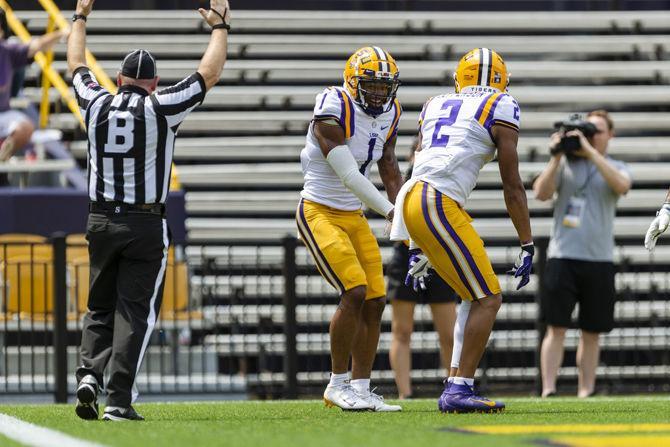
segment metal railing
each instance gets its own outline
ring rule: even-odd
[[[281,240],[220,242],[171,249],[163,306],[137,381],[141,394],[235,394],[267,398],[318,395],[330,370],[328,324],[338,302],[337,294],[320,278],[304,245],[291,236]],[[56,402],[64,402],[75,390],[74,376],[88,287],[88,269],[84,240],[57,234],[49,242],[0,242],[0,393],[52,393]],[[618,261],[616,329],[603,337],[599,384],[609,392],[663,390],[670,372],[670,300],[670,261],[650,258],[650,263],[634,262],[622,254]],[[513,293],[515,282],[502,275],[518,252],[513,240],[489,243],[495,270],[501,279],[506,298],[478,373],[479,384],[497,391],[532,393],[539,385],[539,349],[543,328],[537,321],[536,287],[542,279],[546,241],[539,241],[536,275],[527,289]],[[415,393],[427,395],[438,393],[444,372],[439,363],[438,344],[426,306],[417,306],[414,337],[412,341]],[[388,361],[390,320],[387,312],[382,322],[382,334],[372,379],[386,391],[392,391],[393,377]],[[577,333],[569,331],[563,383],[575,382],[574,353]],[[619,253],[624,253],[628,242],[620,240]],[[388,256],[389,244],[382,244],[382,251]]]

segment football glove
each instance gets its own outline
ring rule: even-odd
[[[516,278],[521,278],[521,279],[517,286],[516,290],[520,289],[529,283],[533,260],[534,252],[534,244],[532,243],[525,244],[521,246],[521,251],[512,269],[506,273],[513,275]]]
[[[667,228],[670,222],[670,203],[664,203],[649,227],[646,234],[644,244],[648,251],[652,251],[656,244],[658,238]]]
[[[432,267],[426,255],[419,249],[411,249],[409,252],[408,273],[405,279],[405,285],[408,286],[412,285],[413,289],[418,292],[420,290],[427,290],[427,283],[430,274],[429,269]]]

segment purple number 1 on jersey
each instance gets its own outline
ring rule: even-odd
[[[442,105],[441,110],[449,110],[449,115],[438,119],[436,123],[430,147],[446,147],[449,140],[449,135],[444,135],[440,136],[440,132],[442,127],[454,125],[463,102],[461,99],[451,99],[446,101]]]

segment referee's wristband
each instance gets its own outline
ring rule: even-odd
[[[219,29],[224,29],[228,31],[230,31],[231,28],[229,24],[226,24],[225,22],[221,22],[223,23],[217,24],[212,26],[212,30]]]

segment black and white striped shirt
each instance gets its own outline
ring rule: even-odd
[[[95,202],[116,201],[131,204],[164,203],[168,193],[176,133],[179,126],[189,113],[204,100],[206,89],[202,76],[197,72],[174,85],[149,95],[144,89],[129,85],[120,87],[117,94],[113,95],[100,86],[94,76],[87,67],[80,67],[75,71],[73,79],[74,91],[86,125],[88,137],[88,188],[90,200]]]

